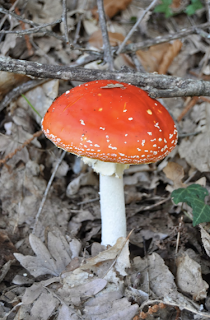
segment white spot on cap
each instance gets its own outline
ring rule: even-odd
[[[128,136],[128,134],[125,134],[125,136]]]
[[[148,132],[147,131],[148,135],[152,135],[152,132]]]
[[[162,138],[157,139],[160,141],[162,141]]]
[[[155,145],[154,143],[153,147],[157,147],[156,143]]]
[[[67,94],[71,91],[69,90],[65,92]]]
[[[101,127],[100,128],[101,130],[105,130],[105,128]]]
[[[134,119],[131,117],[127,119],[130,121]]]
[[[80,119],[81,125],[85,125],[84,120]]]
[[[96,147],[101,147],[97,144],[93,145]]]
[[[136,149],[139,151],[141,151],[141,149],[139,148]]]
[[[144,146],[145,142],[145,140],[142,140],[142,146]]]
[[[170,140],[173,136],[173,134],[169,134],[169,138]]]
[[[113,150],[117,150],[117,147],[115,147],[111,146],[111,144],[107,147],[113,149]]]

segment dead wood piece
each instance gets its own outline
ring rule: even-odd
[[[51,65],[13,59],[6,57],[0,57],[0,70],[15,73],[30,75],[39,78],[49,78],[67,80],[75,80],[85,82],[102,79],[116,80],[132,84],[141,87],[148,92],[152,98],[163,98],[187,96],[210,96],[210,82],[208,81],[188,79],[184,81],[182,78],[162,75],[134,72],[123,69],[117,72],[115,71],[104,71],[91,69],[73,68],[66,66]]]

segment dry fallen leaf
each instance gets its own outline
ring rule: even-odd
[[[0,100],[1,100],[3,96],[9,92],[14,88],[22,83],[27,81],[29,79],[27,76],[20,74],[15,74],[1,71],[0,74]]]
[[[207,255],[210,257],[210,234],[206,231],[202,225],[202,224],[199,225],[200,229],[202,242]]]
[[[163,170],[164,174],[165,172],[166,177],[173,181],[173,188],[170,185],[171,189],[173,189],[174,189],[186,187],[186,186],[182,181],[182,180],[184,177],[184,168],[180,165],[178,163],[172,162],[168,162],[166,166]],[[169,191],[173,191],[168,189],[167,189]]]
[[[44,84],[33,89],[24,94],[33,106],[39,113],[42,117],[43,117],[47,110],[50,106],[55,98],[58,96],[59,80],[51,80],[44,83]],[[39,116],[29,107],[27,101],[22,97],[20,97],[17,101],[18,106],[24,109],[26,109],[29,114],[36,119],[37,123],[40,124],[41,120]]]
[[[94,47],[98,49],[102,49],[103,43],[101,30],[100,29],[96,31],[90,36],[88,43],[89,41],[89,45]],[[112,46],[117,46],[122,43],[125,37],[120,33],[112,32],[108,32],[109,39],[111,47]]]
[[[80,175],[76,178],[71,181],[68,185],[66,191],[66,195],[71,198],[73,195],[77,194],[77,193],[81,186],[91,185],[93,186],[97,186],[98,184],[98,179],[96,175],[91,171],[90,171],[86,173],[80,173]]]
[[[172,44],[168,43],[165,43],[152,46],[147,50],[138,50],[136,53],[140,61],[144,68],[147,72],[151,72],[166,73],[170,65],[181,49],[182,43],[180,40],[175,40]]]
[[[156,253],[154,253],[143,259],[139,257],[134,258],[133,265],[136,271],[141,273],[141,290],[151,295],[152,292],[153,299],[161,300],[167,304],[175,306],[178,306],[181,310],[186,309],[197,314],[199,313],[200,306],[196,303],[190,300],[182,294],[178,292],[175,284],[174,277],[168,268],[165,264],[163,259]],[[148,300],[143,303],[141,307],[151,305],[152,300]]]
[[[30,244],[32,248],[36,255],[37,256],[25,256],[16,252],[15,257],[21,264],[25,268],[35,277],[42,275],[50,274],[54,276],[59,276],[60,273],[65,270],[65,267],[70,263],[71,259],[71,252],[68,246],[68,244],[64,236],[60,235],[60,237],[55,236],[52,232],[48,232],[48,250],[41,240],[34,235],[30,233],[29,240]]]
[[[207,294],[207,290],[209,286],[202,278],[201,270],[201,266],[195,261],[191,259],[188,255],[183,255],[177,258],[177,272],[176,277],[177,285],[183,292],[188,293],[192,295],[194,300],[197,301],[201,300],[206,298]]]
[[[104,0],[104,8],[106,15],[110,18],[111,18],[115,15],[120,11],[125,10],[127,7],[132,1],[133,0],[114,0],[116,1],[110,0]],[[93,16],[97,19],[98,19],[97,7],[96,9],[95,7],[92,11]]]
[[[182,47],[182,43],[181,41],[177,39],[178,40],[174,40],[164,55],[160,65],[159,64],[158,73],[161,74],[166,74],[168,70],[168,69],[171,64],[173,60],[178,54],[180,51]]]
[[[209,138],[210,136],[210,112],[209,103],[205,102],[204,104],[205,108],[205,123],[202,127],[202,132],[200,133],[196,136],[189,137],[182,139],[182,140],[178,148],[178,152],[179,152],[181,158],[185,158],[185,159],[192,167],[197,169],[202,172],[205,171],[209,171],[210,169],[210,160],[209,153],[206,151],[209,150],[210,142]],[[199,106],[200,108],[203,104]]]

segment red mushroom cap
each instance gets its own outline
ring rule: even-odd
[[[42,127],[45,134],[55,145],[74,154],[100,160],[107,162],[134,164],[155,162],[163,158],[175,148],[177,141],[177,132],[176,127],[172,118],[166,109],[157,101],[149,97],[147,93],[139,88],[129,84],[111,80],[98,80],[78,86],[65,93],[55,100],[47,112],[42,123]]]

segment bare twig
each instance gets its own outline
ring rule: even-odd
[[[177,77],[168,76],[164,75],[143,73],[135,72],[125,69],[118,71],[112,71],[78,68],[72,68],[67,66],[51,65],[21,60],[11,59],[8,57],[4,57],[0,56],[0,71],[5,71],[14,73],[30,75],[39,78],[48,78],[68,80],[75,80],[85,82],[92,81],[96,79],[105,79],[116,80],[132,84],[140,87],[149,92],[151,98],[187,96],[210,96],[210,82],[208,81],[189,79],[184,79]]]
[[[168,42],[172,40],[179,39],[185,37],[192,34],[196,34],[198,33],[198,29],[200,30],[209,28],[210,26],[210,22],[208,22],[197,26],[197,28],[193,27],[183,29],[179,32],[172,34],[168,34],[164,36],[159,36],[153,39],[149,39],[138,43],[131,43],[125,46],[121,53],[131,52],[135,52],[141,49],[147,48],[151,46],[163,43]]]
[[[127,42],[131,37],[136,30],[138,26],[148,11],[153,8],[157,1],[158,0],[153,0],[152,2],[144,11],[140,16],[135,24],[129,32],[128,34],[120,45],[116,53],[117,55],[121,53],[123,49]]]
[[[133,53],[130,53],[130,55],[135,65],[136,69],[138,72],[142,72],[144,73],[145,71],[142,65],[135,52],[131,52]]]
[[[205,5],[207,18],[208,22],[210,22],[210,1],[208,0],[206,0],[204,1]]]
[[[39,131],[33,134],[33,136],[25,141],[21,146],[16,149],[15,150],[15,151],[9,154],[4,158],[0,160],[0,166],[3,165],[10,159],[18,152],[20,151],[29,144],[36,138],[40,136],[43,133],[42,130]]]
[[[26,46],[28,50],[28,55],[31,56],[33,55],[33,51],[29,36],[30,35],[25,34],[24,36],[26,44]],[[25,23],[22,21],[20,21],[20,25],[23,31],[24,30],[26,29]],[[19,15],[20,15],[20,12],[17,6],[15,9],[16,14]]]
[[[109,70],[114,70],[114,64],[113,59],[112,52],[109,40],[106,24],[105,13],[103,4],[103,0],[97,0],[97,4],[98,8],[99,19],[102,35],[103,40],[104,56],[104,60],[108,63],[109,67]]]
[[[34,33],[43,32],[44,32],[45,34],[46,30],[42,30],[40,29],[44,29],[48,26],[50,26],[61,22],[61,19],[58,19],[58,20],[51,23],[47,23],[42,25],[33,27],[34,28],[30,28],[23,30],[0,30],[0,35],[1,33],[4,34],[18,34],[25,35]]]
[[[8,13],[6,14],[5,15],[1,20],[0,25],[0,29],[1,29],[3,25],[7,18],[8,18],[9,14]],[[13,9],[14,11],[14,9],[18,3],[19,1],[20,0],[16,0],[12,5],[10,9],[9,8],[10,13]]]
[[[0,12],[6,14],[10,15],[17,19],[17,20],[22,21],[25,23],[26,23],[35,27],[40,27],[42,28],[44,26],[33,22],[33,21],[26,19],[23,18],[13,12],[10,12],[10,11],[3,8],[0,8]],[[47,29],[43,29],[45,30],[39,31],[51,36],[52,36],[62,41],[66,40],[65,39],[64,37],[57,34]],[[61,18],[53,22],[48,24],[44,24],[50,26],[61,22],[62,20]],[[4,31],[3,33],[7,33],[9,32]],[[9,33],[14,33],[15,32],[11,32]],[[20,33],[23,34],[25,33]],[[0,32],[1,34],[1,30]]]
[[[73,43],[76,44],[79,38],[80,31],[83,17],[84,17],[84,13],[82,13],[79,17],[76,28],[75,33],[75,35]],[[81,10],[84,10],[86,6],[87,2],[87,0],[83,0],[83,1],[82,5]]]
[[[42,84],[47,81],[49,81],[46,79],[41,79],[37,80],[31,80],[18,86],[8,93],[0,103],[0,111],[2,111],[11,101],[20,96],[20,94],[24,93],[31,89],[35,88],[37,86]]]
[[[64,29],[65,35],[66,44],[69,44],[68,28],[67,19],[67,11],[66,0],[63,0],[63,9],[62,20],[64,25]]]
[[[179,246],[181,233],[181,229],[183,222],[183,216],[181,216],[181,217],[178,228],[177,238],[176,245],[175,253],[177,256]]]
[[[63,151],[57,162],[55,167],[49,180],[44,194],[38,211],[35,220],[35,222],[33,230],[33,234],[36,234],[39,221],[39,218],[45,203],[48,193],[54,178],[59,166],[61,163],[66,153],[66,151]]]

